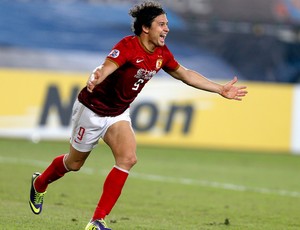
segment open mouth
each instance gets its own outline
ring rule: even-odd
[[[163,44],[164,43],[167,35],[166,34],[162,34],[161,36],[160,34],[160,40]]]

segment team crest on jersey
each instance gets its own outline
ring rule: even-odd
[[[113,58],[117,58],[119,56],[120,52],[119,50],[115,49],[113,49],[109,54],[108,56]]]
[[[156,64],[156,69],[157,69],[161,68],[163,60],[161,59],[157,59]]]

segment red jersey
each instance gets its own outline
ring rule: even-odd
[[[179,67],[179,63],[175,60],[173,55],[166,46],[155,48],[154,52],[149,52],[141,43],[137,36],[129,36],[124,38],[118,43],[113,48],[106,58],[115,63],[119,68],[105,79],[105,80],[95,87],[92,93],[88,92],[86,87],[82,89],[78,97],[79,101],[94,112],[101,116],[116,116],[124,112],[130,105],[140,92],[146,83],[161,69],[168,71],[174,71]]]

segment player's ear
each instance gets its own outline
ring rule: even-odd
[[[144,25],[142,27],[142,31],[147,34],[149,33],[150,28]]]

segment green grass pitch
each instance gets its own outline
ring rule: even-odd
[[[138,146],[138,163],[132,170],[119,201],[107,219],[108,225],[115,230],[217,230],[221,229],[238,230],[293,230],[300,229],[300,157],[286,154],[272,154],[266,153],[195,149],[163,148],[144,146]],[[42,171],[56,155],[68,152],[68,142],[41,142],[37,144],[24,140],[14,140],[0,139],[1,152],[0,157],[0,230],[26,229],[31,230],[36,229],[51,230],[55,229],[70,230],[83,230],[92,215],[99,198],[105,176],[114,164],[112,155],[108,147],[102,143],[93,151],[83,168],[79,172],[66,174],[64,178],[50,185],[46,194],[42,214],[38,215],[32,214],[28,204],[31,175],[36,171]]]

